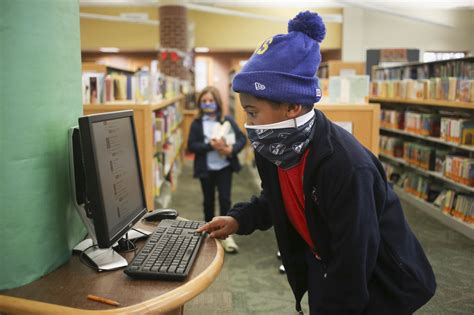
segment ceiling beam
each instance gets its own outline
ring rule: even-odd
[[[118,22],[122,22],[136,24],[142,24],[156,26],[160,25],[158,20],[148,20],[150,19],[144,20],[130,18],[122,16],[107,15],[90,13],[82,12],[79,13],[80,18],[98,20],[107,21]]]
[[[429,19],[402,13],[398,12],[395,10],[384,7],[379,5],[367,4],[360,1],[337,0],[337,2],[344,6],[360,8],[368,10],[380,12],[414,21],[419,22],[440,26],[450,28],[456,28],[452,24],[435,21]]]

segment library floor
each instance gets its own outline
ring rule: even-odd
[[[203,293],[185,305],[185,315],[202,315],[233,314],[238,315],[294,314],[294,299],[285,276],[278,273],[280,262],[276,257],[277,247],[273,230],[258,231],[249,236],[236,236],[235,240],[241,248],[239,254],[226,254],[223,270],[214,283]],[[404,203],[404,209],[409,223],[422,244],[435,271],[438,287],[435,297],[415,314],[431,315],[452,314],[461,315],[474,314],[474,241],[470,240]],[[178,210],[181,216],[202,221],[202,201],[199,181],[192,178],[192,162],[186,160],[179,181],[179,190],[173,194],[173,200],[170,206]],[[256,194],[258,190],[251,172],[245,168],[238,174],[233,176],[232,202],[248,200],[252,194]],[[304,312],[309,315],[306,295],[302,303]]]

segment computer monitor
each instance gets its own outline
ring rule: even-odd
[[[101,248],[109,248],[121,238],[147,212],[145,194],[133,118],[133,111],[128,110],[79,117],[79,128],[73,128],[70,135],[71,139],[71,178],[73,189],[73,201],[91,237],[93,246]],[[88,256],[99,265],[93,256],[100,255],[96,253]],[[117,264],[113,265],[101,269],[113,269]],[[117,256],[114,252],[109,254]],[[105,260],[113,259],[109,257]],[[99,252],[101,256],[105,255]]]

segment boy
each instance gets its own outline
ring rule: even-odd
[[[289,282],[295,296],[297,311],[301,311],[300,300],[308,290],[310,314],[412,314],[432,297],[436,287],[433,271],[420,245],[405,220],[399,200],[388,184],[381,163],[351,135],[331,122],[319,111],[312,108],[320,100],[321,94],[315,74],[320,62],[319,44],[325,36],[325,28],[321,18],[316,14],[307,11],[299,14],[289,22],[288,33],[268,39],[258,48],[233,82],[233,89],[240,94],[241,103],[248,116],[246,126],[249,138],[255,151],[255,158],[262,185],[261,195],[245,203],[238,203],[224,216],[215,218],[199,230],[209,232],[211,237],[224,238],[231,234],[251,234],[255,229],[265,230],[273,225]]]

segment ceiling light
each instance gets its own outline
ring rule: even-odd
[[[197,53],[207,53],[211,50],[207,47],[195,47],[194,50]]]
[[[99,48],[100,53],[101,52],[110,53],[117,53],[121,50],[119,48],[115,47],[103,47]]]

